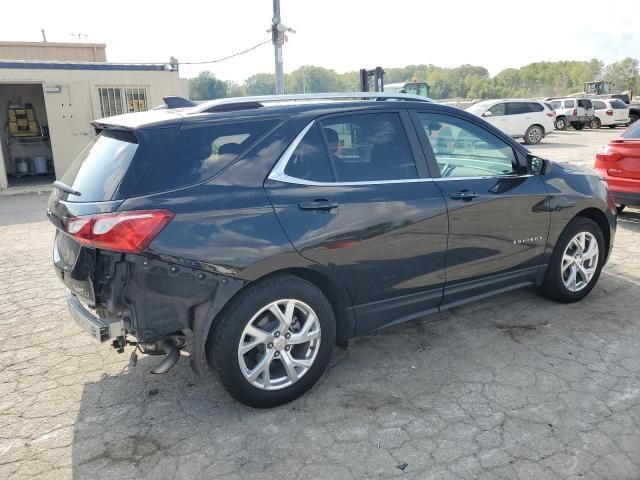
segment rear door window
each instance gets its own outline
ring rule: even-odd
[[[513,115],[529,113],[531,112],[529,105],[529,103],[525,102],[507,102],[507,115]]]
[[[561,101],[552,101],[551,104],[553,108],[553,109],[557,109],[561,108]]]
[[[319,126],[316,123],[306,134],[303,139],[298,145],[291,156],[285,168],[284,173],[289,176],[295,178],[318,182],[330,182],[334,181],[334,176],[331,167],[327,150],[325,146]],[[330,138],[327,139],[331,142]]]
[[[607,108],[605,103],[602,101],[593,101],[593,103],[594,109],[599,110],[603,110]]]
[[[321,122],[322,131],[327,141],[328,153],[334,166],[337,182],[358,182],[409,179],[418,178],[418,174],[408,139],[399,114],[386,112],[344,116],[327,118]]]
[[[68,195],[67,200],[71,202],[95,202],[111,200],[116,190],[120,184],[138,148],[138,140],[132,131],[111,131],[107,130],[98,135],[80,154],[61,179],[62,182],[79,192],[82,196]]]
[[[169,145],[160,156],[135,190],[136,195],[166,190],[198,183],[211,178],[221,171],[247,150],[261,137],[276,125],[280,121],[273,119],[260,119],[262,120],[228,122],[204,125],[198,124],[183,126]]]
[[[580,100],[578,100],[578,107],[586,108],[587,109],[592,108],[592,104],[590,100],[582,99]]]
[[[564,108],[574,108],[575,106],[575,101],[573,100],[565,100],[564,103]]]

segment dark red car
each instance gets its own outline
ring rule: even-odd
[[[613,193],[619,213],[627,206],[640,207],[640,122],[635,122],[618,138],[611,140],[596,157],[594,168],[606,179],[609,189]]]

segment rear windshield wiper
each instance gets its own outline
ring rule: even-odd
[[[81,194],[79,191],[75,190],[71,187],[60,181],[55,181],[54,180],[53,185],[62,191],[66,193],[73,194],[71,195],[81,196]]]

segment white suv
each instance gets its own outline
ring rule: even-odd
[[[467,111],[481,117],[514,138],[523,138],[526,144],[538,144],[546,134],[554,130],[554,112],[547,107],[544,102],[533,100],[511,99],[502,99],[500,100],[489,100],[480,102],[468,107]]]
[[[575,130],[581,130],[586,126],[590,126],[594,117],[594,110],[591,100],[587,98],[583,98],[573,97],[574,98],[554,99],[550,102],[555,110],[556,114],[555,128],[559,130],[564,130],[570,124]]]
[[[594,107],[595,115],[591,125],[594,128],[599,128],[602,126],[607,126],[610,128],[614,128],[619,125],[627,125],[629,121],[629,106],[619,99],[611,98],[613,99],[592,99],[591,101]]]

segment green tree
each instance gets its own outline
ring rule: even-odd
[[[346,88],[341,78],[334,70],[326,69],[322,67],[310,66],[303,66],[286,76],[285,81],[286,89],[287,93],[300,93],[337,92],[344,91]]]
[[[226,97],[228,84],[224,81],[217,79],[214,74],[209,71],[203,71],[196,77],[189,79],[189,95],[192,100],[208,100]]]
[[[257,73],[246,79],[243,85],[247,95],[271,95],[275,94],[275,75],[268,73]]]
[[[639,66],[638,60],[628,57],[620,61],[613,63],[607,66],[604,71],[604,80],[615,83],[616,91],[633,90],[637,92],[640,87]]]

